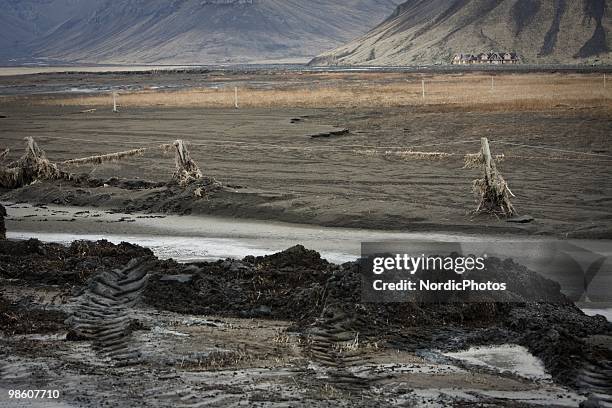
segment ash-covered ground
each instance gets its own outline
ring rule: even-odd
[[[8,147],[2,166],[21,157],[24,137],[34,137],[52,164],[57,164],[70,177],[33,177],[24,187],[0,190],[0,200],[12,203],[8,216],[9,234],[63,233],[74,239],[87,228],[109,234],[111,221],[115,232],[138,231],[125,227],[146,216],[162,226],[168,215],[205,215],[310,224],[375,231],[470,233],[494,238],[509,232],[527,240],[526,234],[571,238],[606,239],[611,233],[610,103],[598,77],[495,77],[495,92],[490,78],[428,77],[431,100],[421,101],[421,76],[363,77],[356,74],[306,76],[297,72],[290,75],[234,74],[170,74],[161,81],[156,75],[49,75],[4,78],[0,107],[1,153]],[[11,389],[58,389],[59,398],[37,402],[46,406],[474,406],[604,406],[612,403],[611,324],[602,316],[588,317],[560,293],[559,287],[514,262],[488,259],[491,278],[511,276],[517,302],[500,304],[485,297],[474,303],[458,297],[454,303],[363,304],[358,264],[331,264],[300,245],[273,255],[184,264],[157,258],[151,250],[125,243],[75,241],[66,246],[31,240],[0,241],[0,407],[17,405],[6,397]],[[482,169],[464,169],[464,155],[478,153],[482,135],[489,138],[501,172],[514,193],[512,201],[522,217],[520,224],[488,215],[474,216],[473,180],[482,176]],[[175,161],[158,148],[177,139],[189,142],[189,152],[206,177],[185,186],[171,181]],[[115,153],[138,148],[148,150],[127,160],[73,168],[63,161]],[[70,213],[57,208],[21,216],[12,213],[21,202],[42,210],[46,205],[83,207]],[[519,297],[524,287],[545,291],[550,304]],[[111,112],[110,91],[123,90],[118,113]],[[240,109],[232,109],[233,86],[240,85]],[[488,96],[473,104],[462,89]],[[548,96],[529,99],[529,89],[545,91]],[[448,103],[448,92],[454,88],[459,102]],[[110,212],[120,216],[116,223],[102,215]],[[176,86],[189,92],[169,92]]]
[[[0,77],[0,148],[10,148],[5,164],[23,155],[24,137],[34,137],[51,162],[60,164],[60,169],[98,179],[99,183],[44,182],[11,192],[0,191],[2,201],[99,207],[113,210],[203,214],[341,227],[411,231],[518,233],[589,239],[610,238],[612,229],[610,205],[612,195],[610,134],[612,130],[610,98],[599,75],[549,74],[495,75],[493,89],[490,75],[463,73],[441,75],[398,73],[318,73],[258,70],[246,72],[215,71],[124,74],[53,74]],[[464,169],[464,155],[479,153],[481,136],[489,138],[493,155],[503,155],[497,165],[515,196],[512,201],[518,213],[534,221],[519,225],[472,214],[477,205],[472,182],[483,175],[481,169]],[[165,186],[174,171],[174,158],[156,149],[117,163],[83,166],[62,165],[62,161],[172,143],[176,139],[183,139],[204,175],[217,179],[225,187],[200,198]],[[118,112],[113,114],[111,91],[120,91]],[[234,86],[239,87],[239,109],[233,108]],[[421,79],[427,82],[427,99],[421,100]],[[425,161],[410,152],[435,153]]]
[[[2,404],[12,406],[5,396],[8,389],[60,389],[62,406],[210,406],[245,405],[276,406],[389,406],[393,405],[456,406],[479,404],[483,406],[576,406],[588,399],[607,399],[612,359],[612,325],[601,316],[587,317],[558,291],[558,287],[512,261],[488,260],[488,269],[493,276],[514,275],[516,288],[527,285],[551,291],[555,303],[479,303],[423,304],[416,302],[397,304],[362,304],[358,263],[335,265],[323,260],[318,253],[298,246],[273,255],[207,263],[182,264],[155,258],[150,250],[129,244],[77,241],[68,246],[30,241],[0,241],[0,278],[3,282],[0,305]],[[478,363],[444,354],[477,346],[497,346],[517,345],[541,360],[545,374],[535,376],[516,370]]]

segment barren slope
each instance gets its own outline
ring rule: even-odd
[[[308,59],[327,49],[337,46],[365,32],[386,17],[401,0],[353,0],[341,1],[315,0],[307,2],[295,0],[151,0],[123,0],[119,1],[93,0],[89,4],[97,4],[95,9],[80,8],[75,14],[72,7],[65,8],[65,20],[22,48],[30,48],[32,57],[75,62],[134,63],[170,63],[256,62],[266,60]],[[40,4],[46,0],[29,0]]]
[[[367,34],[341,47],[323,54],[313,60],[313,64],[322,65],[352,64],[365,65],[401,65],[449,63],[454,53],[478,53],[492,50],[518,52],[526,63],[594,63],[611,61],[612,38],[611,34],[612,22],[610,16],[612,0],[409,0],[398,7],[393,15]]]
[[[0,0],[0,57],[23,57],[32,53],[31,42],[51,31],[59,24],[76,15],[86,15],[99,6],[100,0]]]

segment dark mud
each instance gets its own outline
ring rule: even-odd
[[[31,299],[24,298],[18,302],[13,302],[3,297],[0,289],[0,334],[7,336],[11,336],[19,334],[30,334],[35,333],[39,334],[52,333],[65,330],[66,326],[64,322],[68,316],[64,312],[40,309],[32,305]]]
[[[586,364],[594,364],[599,367],[612,359],[611,351],[588,340],[595,335],[612,336],[612,325],[600,316],[589,318],[561,294],[557,285],[513,262],[490,259],[487,269],[491,279],[500,279],[512,274],[514,283],[510,290],[517,297],[529,285],[535,292],[542,291],[555,303],[538,303],[527,301],[516,303],[494,303],[484,298],[476,304],[460,298],[453,304],[412,302],[399,304],[375,304],[361,303],[361,287],[358,263],[335,265],[327,262],[316,252],[297,246],[277,254],[263,257],[247,257],[242,260],[228,260],[211,263],[179,264],[171,260],[153,262],[149,267],[148,283],[143,293],[143,301],[158,310],[166,310],[188,315],[213,315],[225,317],[283,320],[292,322],[291,331],[303,334],[327,322],[341,320],[345,331],[358,332],[361,341],[375,343],[383,347],[414,352],[421,350],[461,350],[474,345],[521,344],[542,360],[547,369],[558,383],[580,388],[581,371]],[[82,291],[92,279],[107,271],[122,268],[133,258],[152,258],[151,251],[129,244],[113,245],[104,241],[95,243],[78,241],[67,247],[31,240],[22,242],[0,241],[0,278],[16,280],[25,286],[51,284],[74,294]],[[39,330],[35,318],[31,328],[17,328],[14,332]],[[3,327],[10,326],[9,315],[3,313]],[[16,305],[9,305],[7,311],[20,310]]]
[[[510,281],[509,296],[524,300],[516,303],[495,303],[484,298],[475,304],[459,297],[452,303],[425,303],[375,304],[361,303],[361,283],[358,264],[332,265],[321,259],[317,253],[298,246],[275,255],[255,258],[248,257],[241,261],[230,260],[175,267],[166,263],[164,274],[154,275],[145,295],[147,302],[159,308],[184,313],[214,314],[231,316],[285,319],[295,322],[295,330],[301,330],[314,324],[332,308],[360,321],[359,333],[362,338],[378,342],[382,337],[390,345],[413,351],[432,348],[447,350],[462,349],[474,345],[517,343],[523,345],[543,360],[555,379],[565,384],[574,384],[583,361],[612,361],[610,350],[591,347],[582,339],[593,335],[610,333],[612,326],[602,317],[587,317],[559,292],[559,286],[511,261],[488,260],[487,272],[493,280]],[[524,298],[526,292],[547,298],[556,304],[531,302]],[[167,274],[189,276],[188,280],[173,278]]]
[[[128,263],[131,259],[144,256],[154,256],[150,250],[127,243],[114,245],[106,241],[100,241],[96,243],[85,241],[75,241],[68,247],[57,244],[46,244],[34,239],[24,241],[0,240],[0,278],[7,279],[13,279],[38,285],[57,285],[62,289],[69,289],[85,284],[89,278],[102,271],[122,267]]]

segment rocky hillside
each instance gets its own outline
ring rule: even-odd
[[[327,49],[337,46],[363,34],[391,13],[402,0],[311,0],[307,2],[296,0],[0,0],[0,9],[8,11],[0,16],[0,39],[3,51],[0,56],[28,56],[33,58],[85,63],[162,63],[167,64],[231,62],[253,62],[274,60],[309,59]]]
[[[312,61],[312,65],[394,65],[449,64],[454,54],[488,52],[492,50],[506,52],[517,52],[525,63],[612,63],[612,0],[409,0],[400,5],[390,17],[371,31],[341,47],[320,55]]]
[[[26,57],[32,53],[31,42],[51,31],[60,24],[73,16],[86,15],[94,11],[99,5],[100,1],[95,0],[0,0],[0,48],[0,58],[19,57]]]

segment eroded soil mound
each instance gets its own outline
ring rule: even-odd
[[[519,288],[530,287],[536,291],[541,289],[554,303],[521,302],[497,303],[484,298],[479,302],[468,302],[458,297],[454,303],[362,303],[359,264],[334,265],[322,259],[318,253],[298,246],[273,255],[207,263],[179,264],[171,260],[153,262],[150,267],[148,285],[143,294],[144,301],[155,308],[187,314],[217,315],[229,317],[260,317],[293,321],[295,332],[303,333],[330,319],[329,314],[346,316],[349,330],[359,333],[360,341],[376,343],[385,347],[414,351],[432,349],[455,350],[477,345],[514,343],[523,345],[542,360],[555,379],[566,384],[575,385],[581,368],[586,362],[611,361],[610,351],[588,341],[589,336],[612,333],[611,326],[603,317],[587,317],[559,292],[559,287],[514,262],[490,259],[487,270],[493,280],[512,277],[517,292],[512,294],[515,300],[520,296]],[[1,278],[19,279],[25,284],[50,284],[81,287],[96,273],[125,266],[132,258],[153,256],[150,250],[124,243],[117,246],[101,240],[97,243],[78,241],[67,247],[30,240],[0,242]]]
[[[326,312],[333,309],[355,321],[353,329],[363,340],[384,341],[388,346],[413,350],[433,348],[449,350],[467,348],[474,345],[517,343],[525,346],[542,359],[554,378],[564,383],[574,385],[580,369],[585,361],[612,361],[609,350],[590,345],[584,339],[592,335],[610,333],[611,325],[602,317],[587,317],[562,294],[558,285],[509,260],[488,259],[487,271],[490,279],[511,282],[508,296],[514,299],[513,303],[494,302],[485,297],[474,303],[457,296],[452,303],[424,303],[418,302],[378,304],[361,302],[361,280],[358,263],[335,265],[322,260],[317,253],[298,246],[270,256],[185,265],[164,262],[160,271],[153,276],[145,294],[147,303],[159,308],[183,313],[212,314],[241,317],[265,317],[295,321],[295,330],[303,331],[325,319]],[[539,295],[554,303],[535,302],[529,300]]]
[[[19,302],[12,302],[3,297],[0,291],[0,333],[7,336],[19,334],[28,334],[35,333],[40,334],[57,332],[65,329],[64,321],[67,317],[63,312],[38,309],[29,307],[28,299],[24,299]]]
[[[26,241],[0,241],[0,278],[9,279],[19,279],[36,284],[59,285],[68,286],[84,284],[89,277],[98,272],[105,270],[124,266],[133,258],[144,256],[154,256],[150,250],[127,243],[115,245],[107,241],[90,242],[86,241],[74,241],[69,247],[58,244],[46,244],[36,239],[31,239]]]

